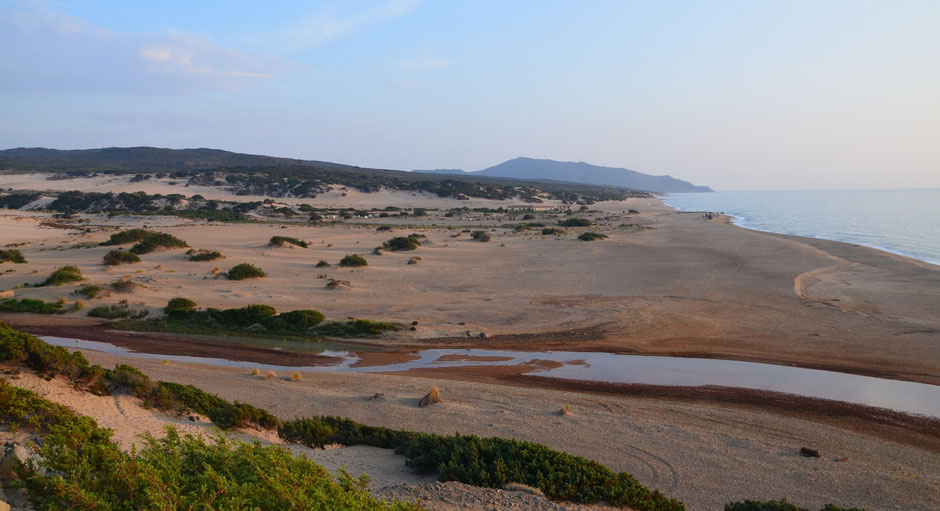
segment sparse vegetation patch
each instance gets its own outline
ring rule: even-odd
[[[340,261],[339,265],[345,267],[360,267],[368,265],[368,261],[361,256],[355,254],[351,254],[343,257]]]
[[[83,280],[85,280],[80,270],[75,266],[70,265],[55,269],[50,276],[45,280],[36,286],[58,286]]]
[[[284,246],[285,244],[289,244],[297,246],[304,248],[308,248],[309,245],[308,242],[292,237],[280,236],[274,236],[270,239],[269,244],[271,246]]]
[[[226,274],[230,280],[242,280],[254,278],[262,278],[266,277],[266,273],[264,271],[250,263],[242,263],[230,268]]]
[[[592,241],[606,239],[609,237],[606,235],[591,231],[585,232],[578,236],[579,241]]]
[[[138,255],[121,250],[110,250],[103,258],[103,264],[111,266],[115,266],[127,263],[136,263],[141,261]]]
[[[0,250],[0,263],[7,262],[11,262],[15,264],[24,264],[28,262],[23,255],[19,250],[13,249],[7,250]]]

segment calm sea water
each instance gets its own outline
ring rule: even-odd
[[[881,249],[940,265],[940,190],[853,190],[849,191],[779,191],[670,194],[664,197],[666,203],[682,211],[702,211],[723,212],[733,216],[737,225],[756,230],[849,242]]]

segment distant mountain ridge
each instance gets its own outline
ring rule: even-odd
[[[599,185],[610,185],[645,191],[667,193],[694,192],[712,192],[709,187],[696,185],[667,175],[655,176],[623,168],[597,166],[582,162],[564,162],[547,159],[539,159],[519,157],[479,171],[471,172],[455,169],[418,170],[414,172],[434,174],[497,177],[561,181]]]

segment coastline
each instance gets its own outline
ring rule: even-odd
[[[727,217],[731,225],[751,231],[778,235],[837,242],[860,246],[888,253],[935,266],[940,267],[940,259],[932,259],[926,256],[922,256],[899,249],[875,244],[852,240],[800,233],[786,232],[765,228],[756,227],[750,224],[748,219],[743,216],[722,212],[722,216]],[[705,212],[694,209],[684,209],[675,204],[669,202],[666,196],[671,194],[661,194],[656,197],[666,206],[678,212],[689,213],[700,213]]]

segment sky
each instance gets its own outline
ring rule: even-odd
[[[35,147],[70,149],[118,146],[201,147],[404,170],[443,168],[482,169],[519,156],[591,163],[677,177],[720,190],[940,188],[940,2],[933,0],[564,1],[404,0],[309,2],[270,0],[263,2],[212,1],[0,0],[0,148]]]

